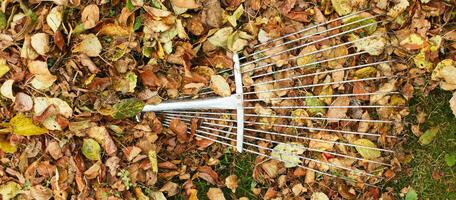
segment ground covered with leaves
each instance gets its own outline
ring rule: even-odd
[[[111,0],[82,1],[78,0],[0,0],[0,191],[1,199],[111,199],[312,199],[316,200],[335,199],[455,199],[456,127],[456,17],[455,2],[451,0],[310,0]],[[396,60],[394,64],[381,64],[377,67],[364,67],[352,73],[336,73],[326,76],[298,79],[300,84],[323,83],[383,76],[394,77],[380,85],[356,83],[349,86],[322,87],[305,92],[305,96],[328,95],[345,90],[355,93],[400,91],[393,95],[374,95],[369,98],[310,98],[304,102],[276,101],[279,97],[292,97],[299,94],[287,91],[268,92],[255,95],[262,104],[251,104],[252,114],[273,115],[289,112],[282,109],[271,109],[263,105],[279,105],[346,106],[361,102],[400,107],[376,109],[375,113],[359,110],[354,114],[346,109],[298,109],[291,111],[293,116],[324,116],[330,118],[387,119],[399,122],[392,126],[378,126],[367,123],[343,124],[344,128],[383,134],[379,139],[351,137],[320,132],[314,136],[328,140],[341,140],[375,149],[377,145],[397,151],[390,157],[378,151],[359,148],[346,148],[314,142],[307,145],[322,150],[333,150],[380,162],[387,162],[392,166],[383,168],[366,162],[357,162],[325,154],[311,154],[314,158],[372,172],[383,179],[368,179],[342,171],[331,172],[349,176],[356,182],[337,180],[299,167],[300,159],[289,158],[285,163],[252,154],[239,154],[233,149],[195,136],[196,120],[191,120],[189,125],[178,119],[170,121],[168,129],[163,119],[150,112],[135,120],[145,105],[185,97],[191,97],[210,89],[218,96],[230,96],[236,88],[227,71],[233,68],[232,53],[252,54],[255,46],[315,24],[356,13],[354,17],[342,22],[333,22],[331,26],[354,23],[343,31],[359,29],[348,36],[338,37],[305,48],[301,51],[277,56],[277,50],[263,53],[274,66],[261,71],[265,73],[272,68],[289,67],[288,58],[301,55],[294,64],[310,67],[291,71],[299,75],[318,71],[318,67],[335,69],[383,60]],[[270,118],[258,118],[262,125],[256,129],[292,133],[287,125],[320,125],[309,120],[274,121]],[[319,65],[312,64],[318,60],[338,57],[361,51],[370,54]],[[248,92],[295,86],[294,80],[278,84],[266,84],[249,88]],[[352,46],[314,55],[312,53],[345,42],[353,42]],[[253,77],[259,75],[253,71],[242,77],[245,87],[254,84]],[[273,78],[262,78],[265,82],[290,77],[296,74],[281,73]],[[331,171],[329,166],[306,162],[318,169]],[[376,26],[352,22],[365,18]],[[365,35],[376,36],[362,42],[353,41]],[[273,147],[269,142],[258,142],[258,148]],[[399,139],[386,138],[386,134],[391,132]],[[281,45],[284,41],[277,41],[269,46]],[[321,40],[322,34],[308,40]],[[281,128],[272,127],[276,123],[283,123]],[[286,150],[288,146],[275,145]],[[248,65],[242,70],[252,70]],[[364,182],[378,186],[367,186]]]

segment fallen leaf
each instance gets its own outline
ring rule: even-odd
[[[109,24],[104,24],[101,29],[98,33],[98,35],[103,36],[103,35],[112,36],[127,36],[131,33],[130,32],[127,28],[114,23],[107,23]]]
[[[196,2],[195,0],[171,0],[171,2],[173,5],[174,6],[181,8],[194,9],[199,7],[199,6]]]
[[[5,59],[1,58],[0,59],[0,78],[4,76],[10,69],[10,68],[7,64]]]
[[[417,50],[423,48],[427,43],[424,38],[420,36],[421,35],[414,33],[412,33],[405,38],[405,39],[400,42],[400,45],[408,49],[409,50]]]
[[[418,200],[418,195],[414,189],[410,189],[407,193],[405,197],[405,200]]]
[[[35,89],[44,90],[45,90],[52,86],[52,85],[57,79],[57,77],[51,74],[49,70],[46,62],[40,61],[33,61],[28,64],[29,72],[34,75],[36,76],[31,80],[31,84]]]
[[[381,152],[379,150],[371,149],[368,148],[377,148],[376,144],[371,141],[367,139],[359,139],[353,142],[353,144],[358,145],[356,148],[356,149],[360,154],[363,158],[368,159],[375,159],[381,156]],[[364,147],[369,147],[367,148],[362,148]]]
[[[179,185],[173,182],[170,181],[164,184],[162,188],[160,188],[159,192],[165,192],[167,193],[169,197],[174,195],[177,194]]]
[[[112,117],[115,119],[121,119],[128,118],[136,116],[139,112],[141,112],[145,104],[144,102],[138,99],[134,98],[130,98],[128,99],[123,99],[119,102],[117,103],[113,106],[113,110]]]
[[[235,193],[238,186],[238,177],[235,175],[232,175],[228,176],[225,180],[225,184],[227,187],[228,188],[234,193]]]
[[[328,109],[327,116],[329,118],[336,118],[341,119],[346,118],[346,114],[348,110],[348,107],[350,103],[350,98],[346,96],[339,96],[341,97],[337,97],[331,105],[332,107]],[[337,122],[340,120],[328,120],[329,123],[333,122]],[[336,108],[338,107],[346,107],[344,108]]]
[[[150,150],[148,153],[148,157],[151,164],[151,166],[152,172],[157,173],[158,173],[158,167],[157,154],[155,150]]]
[[[306,94],[309,98],[305,98],[306,106],[308,106],[310,107],[306,109],[310,115],[314,116],[315,115],[321,115],[326,113],[326,108],[322,108],[321,106],[326,106],[326,104],[318,98],[316,97],[312,97],[310,96],[314,96],[312,93],[308,92]]]
[[[207,196],[209,200],[225,200],[224,194],[223,193],[221,189],[219,188],[210,188],[207,193]]]
[[[445,59],[438,63],[434,70],[433,71],[431,77],[432,80],[436,81],[440,81],[440,87],[445,90],[455,90],[456,88],[456,79],[454,78],[456,75],[456,63],[454,60],[450,59]]]
[[[2,200],[10,200],[17,196],[21,190],[21,186],[18,183],[11,181],[8,182],[1,185],[0,186],[0,193],[2,196]]]
[[[46,18],[46,21],[48,25],[53,31],[53,32],[57,32],[57,31],[61,24],[63,20],[63,15],[64,7],[62,6],[57,6],[53,8],[52,8]]]
[[[38,97],[34,98],[34,115],[39,116],[43,114],[49,106],[53,105],[57,107],[57,112],[55,113],[50,113],[50,115],[44,119],[42,123],[44,127],[45,127],[49,130],[63,130],[64,126],[63,128],[58,122],[57,117],[58,114],[66,118],[70,118],[72,116],[73,112],[72,108],[69,106],[67,102],[62,100],[62,99],[57,98]]]
[[[44,134],[48,132],[48,130],[40,127],[34,124],[33,123],[32,119],[27,117],[22,114],[18,113],[20,114],[17,114],[10,120],[9,125],[11,128],[12,133],[17,135],[28,136],[39,135]]]
[[[17,151],[17,147],[13,145],[10,142],[6,141],[2,140],[4,139],[0,139],[0,150],[4,152],[5,153],[15,153]]]
[[[395,87],[396,81],[394,80],[391,81],[382,85],[377,92],[379,94],[375,94],[370,97],[370,103],[373,104],[377,102],[387,95],[391,92],[395,90],[397,88]]]
[[[48,200],[52,198],[52,190],[48,188],[41,185],[36,185],[30,188],[30,196],[36,200]]]
[[[101,53],[102,47],[102,46],[96,35],[92,34],[87,34],[89,35],[81,35],[82,40],[73,50],[73,52],[76,52],[83,53],[90,57],[97,57]]]
[[[96,24],[99,20],[99,9],[97,5],[95,4],[92,4],[88,5],[82,10],[81,15],[81,20],[83,24],[85,29],[90,29],[96,26]]]
[[[227,42],[228,38],[233,32],[233,28],[231,27],[227,27],[220,29],[216,32],[210,37],[209,36],[208,41],[212,44],[217,47],[227,48]]]
[[[31,45],[35,51],[39,54],[44,56],[50,51],[49,42],[50,42],[49,35],[45,33],[37,33],[31,36]]]
[[[271,156],[273,158],[281,161],[284,162],[285,167],[288,168],[296,167],[302,163],[301,158],[300,159],[299,155],[305,152],[305,148],[303,145],[299,143],[294,142],[292,143],[281,143],[275,146],[272,151]]]
[[[424,132],[425,133],[421,135],[418,141],[421,145],[427,145],[431,143],[440,130],[440,128],[438,127],[431,127],[431,128]]]
[[[226,97],[231,95],[231,90],[229,85],[225,79],[220,75],[212,75],[211,78],[211,82],[210,87],[214,92],[215,93],[220,96]]]
[[[244,12],[244,8],[242,4],[232,13],[234,14],[227,16],[226,20],[234,27],[238,26],[237,25],[237,20],[242,16]]]
[[[379,34],[375,37],[366,38],[366,39],[357,40],[354,44],[358,52],[362,51],[366,51],[367,52],[371,55],[377,56],[383,53],[384,50],[387,43],[387,40]],[[352,34],[352,38],[355,40],[360,38],[359,37]],[[375,32],[374,35],[376,34]]]
[[[187,142],[189,135],[188,137],[187,130],[187,125],[179,119],[177,118],[175,119],[174,119],[170,122],[170,126],[169,126],[172,131],[176,134],[177,138],[177,139],[180,143],[184,143]]]
[[[100,152],[101,154],[101,150],[100,146],[95,140],[91,139],[85,139],[84,138],[83,143],[81,150],[84,156],[89,159],[92,160],[96,161],[101,159]]]
[[[352,12],[352,6],[353,8],[352,2],[354,1],[348,0],[331,0],[331,2],[335,11],[336,11],[339,16],[347,15],[348,14]]]
[[[390,17],[395,18],[399,16],[400,14],[404,12],[409,5],[409,4],[408,0],[400,0],[395,2],[398,2],[390,9],[388,11],[387,15]]]
[[[5,97],[10,99],[14,102],[15,101],[15,97],[13,93],[13,88],[14,80],[10,79],[9,79],[5,81],[0,88],[0,93]]]
[[[328,196],[324,193],[320,192],[314,192],[311,197],[310,199],[313,200],[329,200]]]
[[[445,154],[445,161],[447,165],[447,166],[451,167],[455,165],[456,163],[456,153],[447,154],[449,153]]]
[[[102,126],[93,126],[92,128],[91,126],[87,132],[87,135],[92,138],[96,140],[103,148],[106,152],[107,155],[111,155],[117,152],[117,148],[115,144],[106,127]]]

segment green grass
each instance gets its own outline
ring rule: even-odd
[[[251,191],[252,184],[255,184],[252,175],[255,162],[255,156],[251,154],[247,153],[237,154],[239,153],[224,153],[220,159],[220,163],[216,165],[214,169],[219,175],[223,182],[228,175],[238,175],[238,187],[236,193],[232,193],[232,191],[225,187],[221,188],[223,192],[226,199],[237,199],[241,197],[247,197],[250,199],[255,199],[254,195]],[[204,180],[200,179],[196,179],[193,183],[196,185],[198,192],[198,197],[200,200],[204,200],[208,199],[206,194],[209,188],[217,186],[212,186]]]
[[[420,127],[423,132],[431,127],[440,126],[440,131],[430,144],[423,146],[418,143],[418,138],[410,130],[408,125],[406,134],[407,140],[404,145],[405,154],[413,159],[403,167],[402,173],[398,174],[398,178],[387,185],[394,187],[397,195],[403,187],[410,186],[417,191],[419,199],[456,199],[456,166],[450,167],[445,164],[445,154],[456,152],[456,119],[452,113],[448,102],[453,95],[449,92],[437,89],[425,96],[419,94],[411,101],[410,108],[410,114],[405,120],[410,124],[416,124],[416,117],[419,109],[427,114],[426,122]],[[433,178],[433,173],[442,175],[440,178]]]

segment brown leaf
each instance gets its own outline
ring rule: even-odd
[[[92,166],[84,172],[85,177],[88,179],[93,179],[97,177],[100,173],[101,167],[101,162],[99,161],[95,163]]]
[[[175,196],[173,195],[177,194],[179,185],[173,182],[170,181],[168,182],[158,191],[162,192],[166,192],[168,195],[169,196]]]
[[[350,104],[350,100],[349,97],[345,96],[341,96],[337,98],[336,98],[331,106],[334,106],[334,108],[332,107],[328,109],[327,117],[330,118],[345,118],[348,110],[347,106]],[[340,120],[328,120],[328,122],[337,122]],[[337,108],[337,106],[345,106],[345,108]]]
[[[301,22],[309,22],[308,15],[305,11],[292,11],[288,13],[285,16],[293,20]]]
[[[194,9],[199,7],[199,6],[196,2],[195,0],[171,0],[171,3],[175,6],[181,8]]]
[[[213,171],[211,167],[207,166],[200,166],[199,168],[198,166],[199,177],[203,179],[212,184],[216,185],[219,183],[220,183],[219,175],[214,170]]]
[[[227,187],[228,188],[234,193],[235,193],[238,186],[238,177],[235,175],[232,175],[228,176],[225,180],[225,184]]]
[[[224,194],[223,193],[221,189],[219,188],[210,188],[207,193],[207,196],[209,200],[225,200]]]
[[[185,123],[180,120],[181,119],[175,118],[177,119],[174,119],[170,122],[170,126],[169,126],[172,131],[176,134],[177,138],[177,139],[180,143],[184,143],[188,141],[187,126]]]
[[[63,48],[65,45],[65,39],[60,31],[56,31],[58,32],[55,32],[53,36],[54,42],[59,49],[62,50],[63,50]]]
[[[86,6],[81,13],[81,20],[83,24],[85,29],[90,29],[96,26],[96,24],[99,20],[99,9],[97,5],[95,4],[91,4],[87,6]]]
[[[131,147],[127,147],[123,149],[123,152],[129,162],[133,160],[134,158],[140,154],[142,150],[139,148],[135,146],[129,146]]]
[[[99,143],[100,143],[104,150],[106,151],[107,155],[112,155],[117,152],[117,148],[114,142],[109,134],[108,130],[103,126],[96,126],[90,128],[87,133],[88,136],[94,139]]]
[[[288,14],[295,5],[296,1],[297,0],[285,0],[282,6],[282,9],[281,10],[283,14]]]
[[[38,200],[47,200],[51,199],[52,195],[52,190],[41,185],[36,185],[30,188],[30,195],[33,199]]]
[[[169,161],[164,162],[158,163],[158,167],[160,168],[167,169],[178,169],[177,165],[176,165],[173,163]]]
[[[56,160],[57,160],[63,156],[62,151],[57,141],[53,140],[50,142],[49,143],[46,149],[46,150],[51,156],[53,158]]]
[[[204,2],[203,9],[202,18],[205,19],[206,24],[211,27],[218,28],[220,28],[223,24],[223,12],[224,12],[223,8],[222,8],[219,0],[209,0]]]
[[[155,73],[150,70],[146,70],[140,73],[140,77],[144,85],[152,87],[158,87],[162,86],[161,80],[155,75]]]
[[[450,102],[450,107],[454,115],[456,116],[456,91],[454,94],[453,92],[453,97],[450,99],[449,104]]]
[[[269,187],[264,196],[264,199],[266,200],[274,198],[277,196],[277,191],[273,188],[275,187]]]

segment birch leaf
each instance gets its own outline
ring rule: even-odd
[[[10,181],[4,184],[0,185],[0,194],[2,195],[2,199],[5,200],[10,200],[17,196],[21,190],[21,186],[17,183],[12,181]]]
[[[6,141],[4,141],[0,139],[0,150],[6,153],[13,153],[17,151],[17,150],[16,146],[12,145],[10,142]]]
[[[63,20],[63,6],[56,6],[50,11],[46,18],[46,21],[49,27],[55,32],[57,31],[61,24]]]
[[[337,12],[337,14],[341,16],[346,15],[352,12],[352,4],[351,6],[352,1],[348,0],[331,0],[331,2],[335,11]]]
[[[233,28],[231,27],[227,27],[220,29],[216,32],[212,36],[208,38],[208,41],[215,46],[225,48],[227,47],[227,42],[228,38],[233,32]]]
[[[31,37],[31,45],[35,51],[39,54],[44,56],[50,51],[49,42],[50,42],[49,35],[45,33],[37,33],[32,36]]]
[[[244,12],[244,8],[242,4],[233,12],[233,14],[227,17],[226,20],[234,27],[238,26],[237,25],[237,20],[242,16]]]
[[[230,87],[225,78],[224,78],[220,75],[212,75],[211,78],[211,83],[210,87],[216,94],[224,97],[232,95],[231,94],[231,92]]]
[[[15,97],[13,93],[12,87],[14,83],[14,80],[10,79],[6,81],[2,84],[2,85],[0,89],[1,96],[2,95],[10,99],[14,102],[15,101]]]
[[[274,150],[271,154],[272,157],[279,160],[283,161],[286,168],[290,168],[298,166],[302,161],[301,160],[298,156],[300,154],[304,153],[304,147],[299,143],[292,143],[284,144],[286,143],[281,143],[276,146],[275,146],[273,150]]]
[[[81,35],[82,41],[82,42],[77,45],[73,50],[73,52],[76,52],[83,53],[90,57],[97,57],[101,53],[102,47],[102,46],[96,35],[92,34],[87,34],[89,35]]]
[[[17,114],[10,120],[9,125],[11,128],[13,134],[24,136],[28,136],[39,135],[44,134],[48,132],[48,130],[38,126],[34,124],[33,123],[32,119],[27,117],[22,114],[18,113],[20,114]]]
[[[0,58],[0,78],[4,76],[10,69],[10,68],[7,64],[5,59]]]
[[[101,149],[99,144],[93,139],[84,139],[82,148],[81,149],[82,152],[85,157],[91,160],[96,161],[101,159],[100,152],[101,154]]]
[[[363,147],[375,148],[377,147],[376,144],[371,141],[367,139],[360,139],[356,140],[356,141],[352,143],[361,147],[356,147],[356,149],[360,154],[363,158],[368,159],[375,159],[381,156],[381,152],[379,150],[364,148]]]

